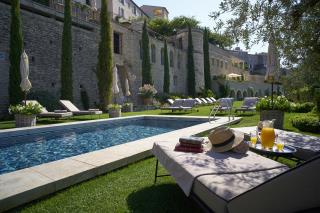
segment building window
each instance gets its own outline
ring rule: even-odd
[[[178,53],[178,59],[177,62],[178,60],[177,64],[179,70],[181,66],[181,55],[182,54]]]
[[[118,16],[120,17],[124,17],[124,9],[120,7],[119,6]]]
[[[212,66],[216,65],[215,64],[215,59],[213,58],[211,59],[212,63]]]
[[[178,82],[178,77],[175,75],[173,78],[173,82],[174,86],[177,86]]]
[[[64,4],[64,0],[57,0],[57,4],[62,4],[63,5]]]
[[[124,5],[124,0],[119,0],[122,5]]]
[[[164,65],[164,48],[161,48],[161,65]]]
[[[228,64],[229,63],[225,62],[225,69],[228,69]]]
[[[179,38],[178,43],[178,47],[179,49],[183,49],[183,42],[182,38]]]
[[[118,33],[114,32],[114,53],[117,54],[121,54],[122,50],[121,52],[122,48],[122,35]]]
[[[142,43],[141,39],[139,42],[140,58],[142,61],[143,56]]]
[[[129,10],[131,8],[131,4],[129,0],[127,2],[127,3]]]
[[[222,69],[223,67],[223,61],[219,61],[221,62],[220,65]]]
[[[156,63],[156,48],[154,44],[152,44],[151,47],[151,59],[152,63]]]
[[[174,60],[173,51],[170,51],[170,67],[174,67]]]
[[[220,63],[219,59],[216,59],[217,64],[216,62],[218,68],[220,64]]]

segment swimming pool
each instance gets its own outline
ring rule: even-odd
[[[95,122],[79,125],[66,125],[58,128],[45,128],[34,131],[26,131],[20,134],[14,135],[4,134],[0,134],[0,174],[7,173],[21,169],[82,154],[137,140],[164,133],[200,124],[206,122],[203,120],[181,119],[177,120],[171,119],[162,119],[142,117],[99,122]]]

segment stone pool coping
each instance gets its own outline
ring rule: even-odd
[[[111,119],[106,119],[91,121],[85,121],[45,126],[13,129],[0,131],[0,136],[5,136],[7,137],[37,132],[49,127],[55,130],[72,126],[76,127],[115,121],[119,121],[125,119],[129,120],[136,119],[152,119],[195,120],[202,120],[206,122],[204,123],[181,129],[138,140],[104,149],[91,152],[71,157],[8,173],[0,175],[0,212],[5,211],[55,192],[70,186],[130,164],[150,156],[152,156],[151,149],[155,141],[167,140],[177,141],[180,136],[193,135],[213,129],[219,126],[239,122],[241,118],[235,116],[234,120],[229,120],[228,117],[216,117],[216,121],[209,123],[207,116],[172,116],[150,115],[141,115],[135,116]]]

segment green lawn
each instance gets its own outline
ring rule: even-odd
[[[32,202],[13,211],[26,212],[201,212],[201,209],[192,201],[187,198],[171,177],[159,178],[156,185],[153,184],[155,162],[155,158],[149,158],[144,160],[90,180],[85,182],[68,188],[39,200]],[[185,113],[170,113],[158,110],[153,110],[140,112],[124,113],[123,116],[142,115],[173,115],[208,116],[211,107],[198,107],[199,112]],[[240,115],[244,118],[238,124],[232,125],[232,127],[255,126],[259,120],[258,113]],[[66,120],[60,120],[40,119],[37,125],[43,125],[66,122],[90,120],[92,116],[79,116]],[[285,129],[291,131],[299,132],[296,128],[292,127],[290,120],[297,113],[285,113]],[[0,123],[0,128],[14,128],[14,121],[4,121]],[[279,161],[286,164],[291,167],[294,166],[294,162],[280,157]],[[104,114],[100,118],[107,118],[108,114]],[[164,169],[160,166],[160,172],[165,173]],[[239,106],[242,102],[236,102],[235,105]],[[93,119],[98,119],[98,116],[94,116]],[[222,116],[227,114],[218,114]]]

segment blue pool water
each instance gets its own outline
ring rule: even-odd
[[[160,134],[179,129],[199,124],[202,122],[198,121],[186,121],[164,120],[138,119],[140,120],[131,120],[100,124],[87,127],[67,128],[64,130],[45,132],[20,136],[0,138],[0,174],[6,173],[25,168],[73,156],[121,144],[140,139]]]

